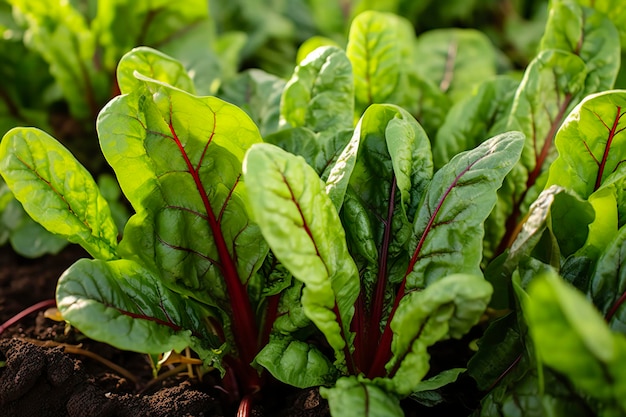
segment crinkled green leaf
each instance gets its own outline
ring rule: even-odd
[[[390,325],[394,335],[392,343],[393,358],[387,363],[386,368],[389,373],[389,390],[405,397],[414,391],[429,369],[429,358],[428,347],[440,340],[450,338],[459,338],[477,323],[486,308],[492,293],[492,286],[480,276],[459,274],[447,276],[435,282],[422,291],[410,292],[402,298]]]
[[[551,166],[547,184],[557,184],[575,191],[583,198],[588,198],[592,193],[600,188],[605,180],[613,173],[623,161],[626,150],[626,120],[621,120],[626,112],[626,91],[613,90],[588,96],[571,112],[557,133],[555,143],[559,156]]]
[[[335,381],[337,372],[331,361],[318,349],[311,344],[292,339],[288,338],[272,338],[269,342],[259,353],[255,359],[256,363],[268,370],[275,378],[292,386],[303,388],[330,384]]]
[[[220,357],[221,344],[217,338],[209,333],[204,321],[208,314],[207,310],[200,304],[166,288],[154,273],[129,260],[102,261],[82,259],[73,264],[61,277],[58,284],[56,297],[58,307],[64,318],[90,338],[110,344],[120,349],[156,354],[173,350],[180,351],[187,347],[191,347],[209,364]]]
[[[468,363],[468,374],[475,379],[480,390],[486,391],[506,372],[510,365],[520,360],[520,356],[524,353],[523,338],[524,332],[519,326],[516,312],[512,312],[490,323],[478,343],[479,349],[470,360]]]
[[[479,82],[489,79],[496,74],[496,54],[495,49],[488,37],[483,33],[474,29],[447,28],[431,30],[420,35],[417,39],[415,55],[419,60],[416,64],[417,71],[422,76],[431,81],[451,97],[454,103],[472,91]]]
[[[334,417],[377,417],[381,416],[390,417],[400,417],[404,416],[404,412],[400,406],[398,398],[394,395],[386,392],[381,388],[367,379],[351,376],[338,379],[335,386],[331,388],[320,388],[321,395],[328,400],[331,414]]]
[[[129,93],[134,90],[143,86],[143,82],[135,77],[134,73],[138,72],[153,79],[181,89],[191,93],[195,93],[195,88],[193,82],[182,65],[179,61],[156,50],[146,47],[137,47],[125,54],[120,60],[117,69],[117,77],[120,90],[123,94]]]
[[[348,252],[344,232],[335,207],[324,191],[324,185],[315,172],[302,158],[288,153],[273,145],[260,144],[254,146],[248,151],[244,164],[244,174],[255,219],[274,254],[296,278],[305,283],[302,298],[305,313],[322,332],[333,349],[339,366],[345,366],[351,342],[350,325],[354,311],[354,303],[359,291],[358,271]]]
[[[489,139],[474,149],[457,155],[435,174],[422,200],[413,225],[413,234],[410,244],[412,256],[407,273],[406,288],[421,288],[445,276],[456,272],[472,274],[480,274],[480,264],[482,256],[481,243],[484,232],[483,223],[496,202],[496,191],[500,186],[504,177],[518,160],[525,138],[518,132],[509,132]]]
[[[572,287],[555,274],[548,274],[538,277],[532,281],[528,289],[529,296],[524,305],[524,313],[540,360],[550,367],[565,375],[576,386],[587,395],[603,401],[603,415],[618,415],[626,412],[626,371],[623,364],[626,359],[626,338],[621,334],[611,332],[601,316],[584,295]]]
[[[574,53],[582,58],[587,67],[586,90],[590,92],[602,91],[613,87],[620,64],[620,45],[618,31],[608,15],[587,7],[582,7],[571,1],[555,1],[550,8],[550,13],[540,46],[540,50],[558,49]]]
[[[337,47],[320,47],[307,56],[295,69],[291,78],[286,84],[282,94],[281,105],[281,123],[287,126],[296,127],[307,127],[317,133],[322,132],[331,137],[336,131],[351,128],[353,124],[354,88],[351,65],[345,52]]]
[[[519,83],[511,78],[502,76],[483,82],[473,94],[468,94],[454,105],[447,114],[445,121],[438,131],[433,146],[433,157],[435,166],[438,170],[455,155],[463,151],[474,148],[486,139],[502,131],[501,125],[506,122],[514,94]]]
[[[117,229],[112,217],[107,203],[100,193],[97,185],[87,170],[76,160],[70,152],[48,134],[35,128],[15,128],[8,132],[0,143],[0,172],[14,195],[22,204],[27,213],[36,221],[52,232],[82,246],[95,258],[112,259],[117,257]]]
[[[370,11],[366,11],[355,17],[351,24],[346,53],[352,64],[354,76],[354,83],[357,115],[371,104],[376,103],[385,103],[396,89],[401,70],[402,49],[413,40],[403,37],[407,32],[403,30],[406,24],[404,19],[394,14]]]

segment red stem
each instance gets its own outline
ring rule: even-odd
[[[21,320],[27,316],[33,313],[43,309],[54,307],[56,306],[56,301],[53,299],[49,299],[37,303],[23,310],[14,316],[9,319],[4,323],[0,327],[0,335],[7,329]]]
[[[383,313],[385,289],[387,285],[387,261],[391,237],[393,213],[395,207],[396,179],[395,174],[392,179],[390,196],[382,244],[379,255],[380,260],[374,297],[371,309],[371,316],[368,324],[364,330],[368,333],[364,338],[366,342],[365,348],[366,352],[364,360],[370,363],[375,354],[381,336],[380,325]]]
[[[594,190],[596,190],[600,187],[609,154],[613,139],[619,131],[617,129],[620,120],[622,116],[621,111],[621,107],[617,105],[617,113],[612,126],[610,129],[603,155],[601,162],[600,162],[595,184]]]
[[[406,289],[406,279],[413,270],[420,256],[422,249],[429,234],[433,227],[435,220],[445,201],[454,187],[456,187],[460,179],[478,162],[487,155],[482,155],[471,163],[458,174],[450,185],[445,191],[439,200],[432,214],[416,247],[396,296],[380,341],[377,352],[371,367],[367,375],[371,379],[377,377],[381,377],[385,375],[384,367],[391,357],[391,353],[392,331],[390,326],[401,299],[404,297]]]
[[[207,193],[202,183],[199,172],[201,160],[198,164],[198,168],[194,167],[170,120],[169,127],[172,137],[178,148],[193,179],[206,211],[207,218],[218,253],[222,273],[224,277],[230,299],[233,329],[233,333],[241,359],[248,367],[256,355],[258,348],[258,331],[255,318],[245,286],[241,281],[233,259],[230,253],[220,226],[212,207]],[[249,380],[246,383],[248,389],[256,389],[257,381]],[[208,140],[206,147],[208,148],[213,138],[213,133]],[[216,122],[214,113],[213,123],[215,127]],[[253,374],[253,372],[246,372],[248,376]]]
[[[607,323],[611,321],[612,317],[613,318],[617,311],[626,300],[626,292],[621,295],[621,296],[613,305],[608,312],[605,319]]]

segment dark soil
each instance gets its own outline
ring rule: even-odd
[[[48,319],[42,311],[32,314],[0,333],[0,416],[23,417],[159,417],[198,416],[209,417],[236,415],[236,406],[228,406],[225,393],[219,388],[219,375],[209,373],[200,378],[186,373],[178,373],[154,384],[151,365],[145,355],[118,350],[106,344],[87,339],[76,330],[67,328],[65,324]],[[0,325],[24,309],[41,301],[53,299],[56,283],[63,271],[77,259],[88,256],[80,247],[70,246],[58,255],[31,260],[20,257],[7,247],[0,247]],[[254,403],[251,415],[257,417],[329,417],[328,405],[316,389],[299,390],[275,384],[264,389],[264,396]],[[447,407],[423,407],[407,399],[403,404],[407,416],[468,416],[477,401],[475,397],[457,397],[457,386]],[[135,382],[87,355],[83,351],[94,353],[129,372]],[[475,390],[470,386],[467,392],[475,394]]]

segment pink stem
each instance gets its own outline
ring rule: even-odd
[[[56,302],[53,298],[48,300],[45,300],[35,304],[23,310],[8,320],[0,326],[0,334],[2,334],[5,330],[18,322],[27,316],[33,313],[43,309],[52,307],[56,306]]]

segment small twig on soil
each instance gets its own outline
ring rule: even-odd
[[[4,323],[0,327],[0,335],[8,328],[12,326],[27,316],[31,314],[40,310],[45,309],[56,306],[56,302],[53,298],[48,300],[45,300],[35,304],[23,310],[14,316],[9,319]]]
[[[62,343],[49,340],[45,341],[27,338],[23,338],[27,341],[34,344],[46,347],[62,347],[65,353],[76,354],[85,356],[95,360],[118,373],[126,378],[136,386],[138,385],[138,380],[136,376],[124,368],[112,362],[93,352],[83,349],[79,346]]]

